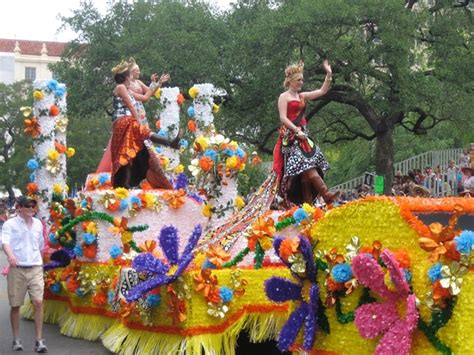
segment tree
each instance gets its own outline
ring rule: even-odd
[[[335,71],[333,88],[313,106],[307,116],[311,118],[318,114],[318,129],[324,141],[332,144],[356,139],[375,140],[375,168],[377,174],[386,177],[385,193],[390,193],[394,152],[394,134],[396,127],[402,127],[416,135],[423,135],[441,122],[461,120],[472,127],[472,114],[469,109],[469,96],[472,91],[472,54],[469,45],[470,12],[463,7],[453,7],[451,2],[437,2],[436,8],[415,10],[405,7],[403,2],[395,0],[381,2],[373,0],[350,2],[339,0],[291,0],[272,7],[267,1],[240,1],[227,21],[235,31],[247,24],[246,34],[241,33],[235,48],[244,53],[232,67],[237,74],[234,92],[236,122],[248,122],[249,130],[240,136],[258,145],[261,151],[269,151],[268,143],[274,139],[276,130],[275,102],[284,66],[290,61],[305,59],[307,87],[319,87],[323,74],[320,64],[324,58],[329,58]],[[258,106],[254,111],[243,109]],[[446,58],[446,52],[455,53]]]
[[[8,192],[10,200],[15,198],[13,187],[21,187],[25,185],[28,180],[28,172],[25,166],[26,162],[31,155],[28,138],[22,133],[23,129],[23,116],[20,111],[20,107],[31,105],[32,98],[31,93],[31,84],[23,81],[7,85],[0,82],[0,133],[2,140],[0,147],[0,167],[2,173],[0,175],[0,186]]]

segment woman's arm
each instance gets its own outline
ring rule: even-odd
[[[169,74],[163,74],[158,81],[159,82],[152,82],[152,84],[148,88],[143,82],[139,81],[138,80],[141,90],[146,93],[145,94],[137,93],[132,90],[132,94],[136,100],[143,102],[147,102],[150,98],[151,96],[155,94],[156,90],[161,87],[163,83],[168,81],[170,77]]]
[[[281,123],[291,130],[300,138],[304,138],[305,136],[304,132],[302,131],[300,127],[296,126],[287,116],[287,107],[288,101],[287,97],[284,93],[280,95],[278,102],[278,106],[279,116]]]
[[[332,78],[332,70],[327,60],[326,59],[323,63],[326,72],[326,76],[323,84],[320,89],[308,92],[302,92],[300,95],[306,100],[313,100],[326,94],[328,91],[330,87]]]
[[[116,95],[122,98],[123,102],[124,102],[134,118],[138,121],[140,120],[138,113],[135,107],[130,99],[129,92],[125,86],[125,85],[121,84],[117,86],[115,90]]]

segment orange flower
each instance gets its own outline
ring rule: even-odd
[[[37,184],[33,182],[31,182],[27,184],[27,191],[28,195],[32,195],[36,194],[39,190],[39,188]]]
[[[163,195],[163,199],[168,203],[170,207],[176,209],[181,207],[185,202],[185,198],[186,194],[184,190],[182,189],[177,190],[179,191],[166,191]]]
[[[28,118],[24,120],[24,133],[32,136],[32,138],[35,138],[41,134],[41,131],[39,123],[37,117],[31,117],[33,118]]]
[[[109,204],[107,208],[108,210],[113,211],[117,211],[120,207],[120,201],[116,199],[115,198],[114,202]]]
[[[401,249],[399,250],[394,252],[393,254],[400,267],[406,269],[410,267],[411,263],[410,257],[407,251],[403,249]]]
[[[433,285],[433,300],[435,304],[441,305],[443,300],[451,297],[449,290],[449,288],[443,288],[440,283],[440,281],[436,281]]]
[[[66,287],[69,292],[74,293],[77,289],[79,286],[79,282],[74,278],[70,278],[66,283]]]
[[[189,120],[187,123],[187,127],[190,132],[196,132],[197,128],[197,125],[195,121],[193,120]]]
[[[259,217],[255,223],[251,227],[251,231],[248,237],[248,246],[253,252],[255,249],[258,241],[260,245],[264,250],[269,250],[272,246],[272,239],[276,231],[273,219],[271,218],[264,219],[263,217]]]
[[[65,153],[67,149],[67,147],[59,142],[57,141],[55,141],[54,145],[57,152],[61,154]]]
[[[107,296],[104,291],[101,291],[97,292],[93,295],[92,300],[93,303],[99,306],[105,305],[107,302]]]
[[[182,105],[184,103],[185,99],[184,95],[180,93],[177,96],[177,101],[178,105]]]
[[[140,250],[143,252],[147,252],[152,253],[156,247],[156,241],[154,240],[146,240],[145,242],[139,245]]]
[[[51,116],[56,116],[60,114],[60,110],[58,106],[56,105],[52,105],[50,108],[49,112]]]
[[[296,252],[298,251],[299,245],[299,238],[295,237],[291,238],[287,238],[285,239],[281,242],[279,252],[281,257],[286,261],[288,261],[288,258]]]
[[[85,257],[92,259],[96,257],[97,251],[97,244],[93,243],[95,244],[85,245],[84,243],[83,248],[83,253]]]
[[[259,155],[254,155],[251,161],[251,165],[254,166],[256,166],[260,164],[261,162],[262,164],[262,160]]]
[[[211,269],[204,269],[198,274],[194,275],[193,279],[197,285],[195,289],[196,292],[203,294],[207,301],[210,301],[210,296],[214,296],[212,294],[217,287],[218,283],[217,276],[213,275]]]
[[[333,292],[338,291],[340,291],[344,289],[344,285],[343,283],[339,283],[335,281],[330,277],[326,279],[326,286],[328,290]]]
[[[230,260],[231,257],[229,253],[225,252],[221,245],[214,244],[216,245],[211,245],[207,251],[206,250],[206,255],[209,261],[210,262],[218,268],[221,268],[222,264],[227,261]]]
[[[155,122],[155,127],[158,129],[162,128],[161,127],[161,120],[160,119]]]
[[[186,305],[185,301],[179,298],[173,286],[169,285],[167,289],[167,292],[169,296],[168,301],[168,313],[172,318],[173,325],[184,322],[187,318],[186,313]]]
[[[207,172],[208,171],[212,168],[214,164],[213,160],[209,157],[208,156],[204,156],[199,160],[199,164],[202,170]]]
[[[109,227],[109,232],[115,235],[120,235],[127,231],[128,229],[128,219],[125,217],[118,217],[113,219],[113,227]]]

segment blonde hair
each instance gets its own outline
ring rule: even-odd
[[[128,60],[129,66],[130,67],[128,67],[130,71],[134,69],[136,67],[138,67],[138,65],[133,57],[130,57]]]
[[[120,74],[126,72],[129,68],[129,64],[127,61],[123,60],[111,70],[114,75]]]
[[[297,63],[291,64],[286,67],[285,72],[285,79],[283,83],[284,88],[288,88],[291,82],[297,80],[301,77],[303,77],[304,64],[301,60]]]

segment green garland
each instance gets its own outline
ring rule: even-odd
[[[222,265],[224,268],[228,268],[236,266],[237,264],[241,262],[246,255],[250,252],[250,248],[246,247],[235,256],[231,261],[227,262]]]
[[[143,251],[138,247],[137,246],[135,242],[135,241],[132,240],[128,243],[130,246],[135,252],[140,253]]]
[[[276,230],[279,231],[287,227],[296,223],[296,222],[293,216],[291,216],[279,222],[275,225]]]
[[[261,246],[259,242],[257,242],[256,245],[255,252],[255,256],[254,260],[255,264],[254,268],[256,269],[260,269],[262,266],[265,253],[264,249]]]
[[[451,298],[446,301],[446,307],[438,312],[432,311],[431,317],[431,321],[429,324],[420,317],[418,323],[418,327],[426,336],[430,342],[439,352],[443,354],[448,355],[453,354],[450,348],[440,340],[436,334],[440,328],[446,325],[451,318],[453,311],[455,303],[455,299]]]

